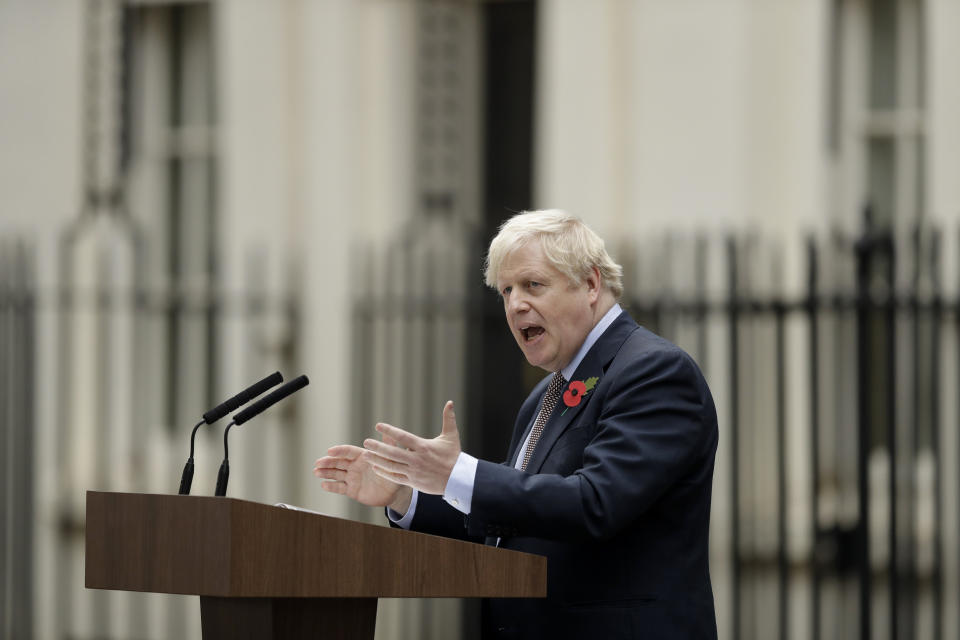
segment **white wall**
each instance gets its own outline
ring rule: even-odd
[[[64,220],[77,215],[79,209],[81,169],[80,160],[81,116],[80,112],[83,63],[81,53],[82,3],[64,0],[54,3],[37,3],[26,0],[0,2],[0,195],[0,232],[13,228],[35,232],[56,228]]]
[[[957,27],[960,23],[960,4],[952,0],[928,0],[925,27],[929,35],[925,52],[927,63],[926,95],[928,131],[926,136],[927,198],[927,209],[933,221],[944,223],[960,219],[960,119],[960,77],[956,72],[955,60],[960,59],[960,41],[957,37]],[[943,254],[946,291],[955,291],[957,287],[958,259],[954,234],[950,234]]]
[[[578,213],[603,231],[636,235],[663,228],[729,229],[757,226],[773,231],[823,222],[825,155],[825,58],[827,48],[825,2],[769,2],[745,0],[664,3],[653,0],[584,2],[560,0],[539,6],[537,173],[536,196],[538,206],[557,206]]]

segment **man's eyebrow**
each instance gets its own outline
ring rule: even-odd
[[[524,274],[523,279],[528,280],[544,281],[549,279],[549,274],[542,272],[538,270],[534,270]]]

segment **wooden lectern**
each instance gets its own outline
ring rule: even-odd
[[[86,560],[85,583],[88,588],[200,595],[203,638],[374,638],[377,597],[544,597],[546,593],[546,558],[439,537],[340,519],[231,498],[98,492],[88,491],[86,506]]]

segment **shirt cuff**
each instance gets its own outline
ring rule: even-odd
[[[461,451],[448,479],[442,498],[449,504],[464,514],[469,514],[471,510],[473,492],[478,459]]]
[[[402,515],[389,507],[386,509],[387,515],[391,522],[404,529],[410,529],[415,512],[419,493],[415,488],[412,492],[411,501],[405,514]]]

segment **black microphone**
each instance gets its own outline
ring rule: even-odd
[[[215,491],[215,496],[225,496],[229,477],[228,448],[228,434],[231,427],[235,425],[240,425],[259,414],[276,403],[309,384],[309,380],[306,375],[301,375],[278,388],[234,416],[224,431],[224,458],[219,471]]]
[[[183,471],[179,491],[179,495],[189,495],[194,472],[194,453],[195,435],[199,427],[204,424],[211,424],[242,405],[283,381],[283,377],[279,372],[275,372],[250,386],[214,408],[203,414],[203,419],[195,425],[191,433],[190,454]]]
[[[205,424],[211,424],[216,421],[265,392],[267,390],[283,382],[283,376],[278,372],[274,372],[211,410],[203,414]]]

